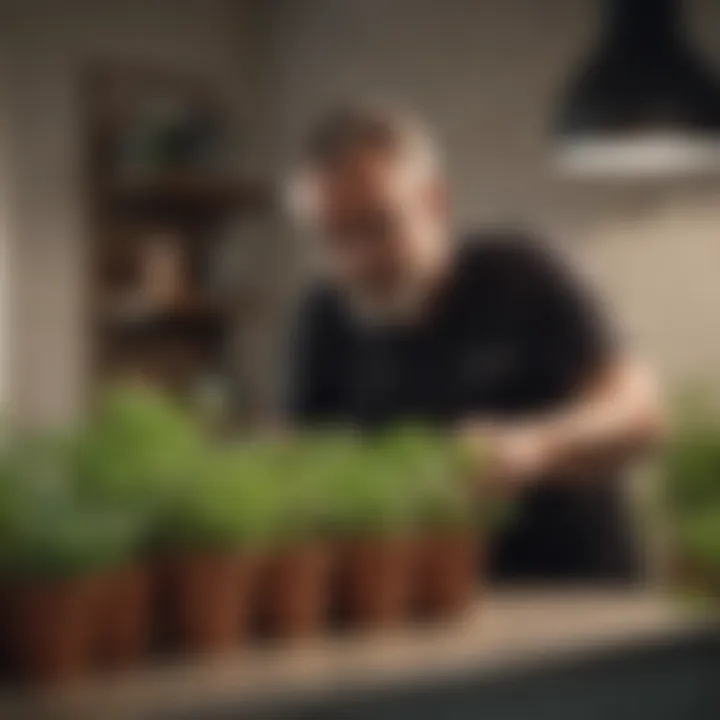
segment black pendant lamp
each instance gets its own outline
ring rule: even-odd
[[[693,52],[685,35],[680,4],[675,0],[603,0],[604,22],[598,46],[572,81],[563,101],[555,129],[556,155],[560,168],[575,175],[597,177],[658,177],[720,173],[720,84],[714,74]]]

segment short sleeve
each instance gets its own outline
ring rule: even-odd
[[[521,328],[529,372],[533,383],[548,400],[563,400],[580,390],[609,363],[616,349],[616,343],[599,300],[563,260],[545,246],[539,244],[515,250],[518,292],[522,295]]]

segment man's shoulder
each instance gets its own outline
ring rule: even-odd
[[[547,262],[553,262],[556,254],[545,239],[531,232],[511,229],[476,231],[464,234],[461,238],[459,252],[461,269],[471,273],[478,272],[492,272],[504,269],[520,269],[524,267],[531,267]]]
[[[465,236],[460,246],[458,268],[461,286],[488,293],[491,288],[500,294],[527,295],[535,289],[546,289],[557,284],[567,284],[574,276],[562,253],[543,237],[526,231],[501,230],[476,232]]]

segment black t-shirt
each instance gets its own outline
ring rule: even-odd
[[[514,234],[474,235],[459,247],[450,276],[420,323],[404,326],[382,327],[359,322],[350,311],[341,294],[326,286],[309,294],[302,309],[292,360],[290,412],[297,423],[350,423],[367,429],[409,419],[448,425],[467,417],[519,416],[553,409],[572,397],[606,362],[614,346],[598,311],[557,258],[540,244]],[[627,575],[632,565],[615,482],[572,486],[541,482],[523,498],[517,520],[493,550],[492,566],[500,576],[582,577]]]

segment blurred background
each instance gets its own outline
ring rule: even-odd
[[[283,186],[300,138],[313,118],[338,102],[366,98],[385,99],[416,112],[439,137],[452,185],[454,222],[460,230],[508,224],[530,229],[559,244],[607,305],[625,342],[657,368],[668,390],[699,384],[707,393],[720,386],[720,339],[715,312],[720,292],[720,1],[709,0],[0,0],[0,406],[7,416],[31,426],[72,426],[108,378],[140,377],[247,428],[275,421],[280,409],[287,323],[312,263],[310,245],[291,228],[283,213]],[[573,626],[571,610],[532,598],[497,622],[497,647],[514,638],[528,642]],[[628,629],[667,623],[665,606],[633,605],[629,614],[602,596],[574,609],[578,618],[613,617],[596,628],[597,636],[623,639]],[[676,478],[694,474],[717,499],[718,428],[678,455]],[[703,672],[707,699],[716,689],[717,643],[692,666],[673,646],[667,679]],[[701,543],[717,554],[717,501],[703,518]],[[641,704],[672,683],[642,675]],[[156,693],[169,699],[194,685],[169,679]],[[318,672],[333,676],[336,660],[330,655]],[[432,666],[436,648],[430,640],[423,660]],[[366,665],[383,674],[385,667],[368,654]],[[614,702],[617,694],[603,685],[599,696]],[[393,658],[392,638],[379,655]],[[269,675],[270,694],[283,682]],[[408,645],[404,661],[413,660],[417,649]]]
[[[28,422],[61,421],[78,415],[100,377],[132,373],[230,407],[237,418],[253,421],[273,416],[279,394],[280,345],[288,306],[307,266],[307,251],[283,223],[278,200],[287,162],[306,123],[338,98],[386,97],[418,112],[435,129],[446,150],[459,228],[507,221],[535,228],[564,245],[599,288],[628,338],[674,383],[696,378],[715,380],[720,351],[712,310],[719,293],[715,272],[720,256],[720,179],[701,152],[696,166],[647,166],[589,174],[557,163],[558,132],[573,132],[581,114],[562,120],[570,92],[619,5],[593,0],[233,0],[1,0],[0,5],[0,183],[2,397],[13,414]],[[653,7],[685,37],[698,66],[709,74],[720,57],[720,4],[711,0],[641,3],[622,20],[634,38],[638,66],[661,67],[668,57],[652,52],[665,30]],[[664,120],[716,120],[717,95],[691,76],[648,97],[649,109]],[[714,105],[707,113],[674,107],[684,102]],[[622,114],[623,118],[645,123],[647,107]],[[676,97],[681,87],[694,87],[698,96]],[[630,72],[607,81],[622,87]]]

